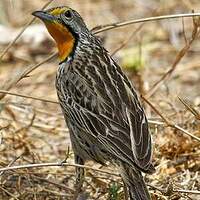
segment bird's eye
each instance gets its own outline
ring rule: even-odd
[[[66,14],[64,14],[67,19],[71,19],[72,18],[72,14],[70,10],[69,10],[64,13]]]

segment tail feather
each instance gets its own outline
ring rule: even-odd
[[[127,194],[129,200],[150,200],[151,198],[146,185],[144,181],[141,173],[138,169],[125,165],[123,165],[122,168],[122,178],[124,182],[126,188]]]

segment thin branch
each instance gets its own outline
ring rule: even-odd
[[[13,159],[7,166],[8,167],[12,166],[22,155],[19,156],[18,155],[15,159],[14,157],[14,161]],[[1,176],[5,173],[4,172],[5,171],[0,172],[0,176]]]
[[[158,187],[148,183],[147,184],[149,187],[162,193],[165,193],[166,190]]]
[[[200,120],[200,112],[197,110],[189,103],[184,99],[180,97],[177,98],[181,101],[181,102],[187,109],[188,110],[194,115],[197,120]]]
[[[66,128],[61,128],[53,126],[47,124],[34,122],[32,125],[32,127],[34,127],[40,129],[45,129],[49,131],[53,130],[60,131],[68,133],[70,131]],[[31,123],[26,120],[18,120],[19,123],[27,125],[26,126],[26,127]],[[12,120],[10,119],[0,117],[0,119],[7,120],[5,121],[12,122]],[[1,131],[0,133],[1,135]]]
[[[37,64],[33,66],[31,66],[24,70],[24,71],[18,79],[19,79],[17,82],[29,75],[29,74],[40,66],[56,57],[58,55],[57,51],[56,53],[54,53],[49,56],[45,59]]]
[[[184,190],[178,189],[176,190],[172,190],[175,192],[186,193],[191,194],[200,195],[200,191],[194,190]]]
[[[198,141],[199,142],[200,142],[200,138],[194,135],[181,127],[175,124],[172,126],[172,127],[184,133],[194,139]]]
[[[45,188],[43,188],[42,191],[50,193],[54,195],[56,195],[60,197],[62,197],[62,200],[64,196],[66,200],[67,197],[67,199],[71,198],[70,199],[74,196],[72,195],[68,195],[70,194],[63,193],[59,191],[59,192]]]
[[[148,119],[148,123],[150,124],[157,125],[165,125],[165,123],[164,122],[152,120]]]
[[[0,185],[0,189],[9,195],[14,199],[17,200],[21,200],[19,199],[10,192],[1,186]]]
[[[50,100],[38,97],[36,97],[28,95],[21,94],[7,91],[3,90],[0,90],[0,93],[5,94],[14,95],[12,96],[17,96],[25,98],[27,98],[40,101],[49,103],[60,104],[56,101]]]
[[[194,26],[191,38],[190,39],[187,43],[187,40],[186,43],[184,47],[180,50],[176,56],[176,57],[172,65],[162,77],[156,82],[145,96],[148,98],[152,96],[157,90],[163,82],[167,80],[175,70],[178,64],[185,55],[189,50],[193,42],[194,42],[198,35],[199,34],[200,18],[196,19],[193,19],[193,24]]]
[[[168,15],[164,15],[160,16],[152,17],[137,19],[129,20],[121,22],[114,23],[103,25],[97,26],[92,29],[92,32],[95,34],[109,30],[114,29],[125,26],[132,24],[140,23],[145,22],[155,21],[167,19],[179,18],[188,17],[200,16],[200,13],[187,13],[185,14],[180,14]]]
[[[43,163],[39,164],[32,164],[24,165],[14,166],[2,168],[0,168],[0,172],[8,171],[12,170],[27,169],[33,168],[50,167],[60,167],[65,166],[69,167],[70,166],[75,167],[79,167],[84,168],[89,170],[93,170],[98,172],[115,176],[120,177],[120,174],[106,171],[105,170],[97,169],[94,168],[89,166],[74,164],[62,163]],[[193,194],[200,195],[200,191],[190,190],[174,190],[173,188],[173,192],[188,193]],[[150,184],[148,184],[148,186],[161,192],[162,193],[166,190],[162,189],[161,189],[157,187]],[[64,186],[60,185],[58,186],[62,186],[62,187]],[[51,183],[55,184],[54,182]],[[46,179],[45,181],[47,181]]]
[[[24,78],[30,73],[37,68],[46,62],[51,60],[52,59],[56,57],[57,53],[54,53],[42,61],[33,66],[30,66],[25,69],[25,70],[18,74],[9,82],[1,89],[6,90],[8,90],[12,88],[12,86],[19,82],[20,80]],[[0,94],[0,100],[7,94],[2,94],[4,93]]]
[[[63,163],[40,163],[38,164],[31,164],[15,166],[6,167],[0,168],[0,172],[5,171],[15,170],[24,169],[36,168],[47,167],[60,167],[64,166],[71,167],[77,167],[84,168],[89,170],[93,170],[98,172],[107,174],[115,176],[121,176],[117,173],[109,172],[105,170],[98,169],[88,166],[75,164]]]
[[[184,18],[182,18],[182,28],[183,36],[185,43],[186,45],[187,43],[187,39],[185,31],[185,27]]]
[[[164,121],[167,125],[178,130],[194,139],[198,141],[199,142],[200,142],[200,138],[199,138],[196,136],[190,133],[186,130],[179,126],[175,124],[165,117],[164,116],[150,101],[145,98],[147,97],[141,96],[142,99],[156,112]]]
[[[32,177],[36,179],[40,180],[44,182],[46,182],[50,184],[55,185],[55,186],[63,189],[67,191],[74,192],[74,190],[70,188],[65,186],[64,184],[60,184],[51,180],[49,180],[49,179],[34,175],[31,174],[31,178]]]
[[[15,43],[27,28],[29,26],[33,23],[36,18],[37,17],[33,17],[22,29],[17,35],[14,39],[14,40],[9,43],[8,45],[3,51],[0,55],[0,61],[3,57],[8,51]],[[43,11],[48,5],[54,1],[55,0],[49,0],[42,8]]]
[[[140,26],[136,28],[126,40],[121,43],[123,44],[119,44],[121,45],[115,49],[112,53],[111,55],[113,56],[120,50],[126,46],[131,39],[137,32],[141,30],[141,29],[144,24],[141,24]]]
[[[177,192],[180,193],[184,193],[191,194],[200,195],[200,191],[196,190],[185,190],[177,189],[173,189],[173,186],[172,189],[170,192],[170,194],[173,193]],[[168,191],[166,189],[160,188],[151,184],[147,183],[147,185],[151,188],[160,192],[164,195],[166,196],[170,196],[168,195],[166,195]]]
[[[154,112],[158,114],[168,126],[172,126],[173,124],[165,117],[164,116],[159,110],[158,112],[158,110],[150,101],[145,98],[147,97],[142,96],[141,97],[154,111]]]

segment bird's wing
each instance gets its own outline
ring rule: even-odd
[[[126,115],[130,130],[129,132],[131,141],[131,146],[134,159],[135,162],[140,168],[148,170],[153,172],[155,170],[154,169],[151,163],[152,155],[152,141],[150,131],[149,133],[148,122],[145,113],[140,103],[136,93],[126,77],[123,74],[123,81],[125,84],[126,91],[127,95],[129,98],[129,103],[127,107],[126,105]]]
[[[143,110],[139,102],[136,94],[130,83],[117,64],[109,57],[104,57],[104,59],[99,60],[100,66],[96,67],[91,64],[83,70],[83,68],[79,70],[77,67],[66,76],[68,76],[67,80],[68,87],[63,86],[63,93],[68,95],[71,98],[69,108],[71,113],[73,113],[74,121],[76,121],[78,126],[84,127],[88,134],[94,135],[97,139],[105,148],[105,149],[115,157],[128,163],[136,165],[139,168],[147,172],[151,167],[151,158],[152,154],[151,137],[149,133],[147,121]],[[95,62],[99,58],[94,58]],[[79,120],[81,117],[82,121]]]

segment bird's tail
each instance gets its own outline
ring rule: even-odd
[[[125,195],[128,200],[150,200],[151,198],[146,185],[143,179],[141,172],[137,169],[123,164],[121,169],[122,177],[125,187]]]

